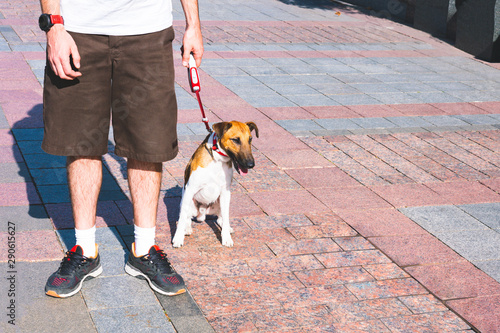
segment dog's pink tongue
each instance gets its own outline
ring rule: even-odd
[[[244,176],[248,174],[248,169],[242,168],[240,166],[240,173],[243,177]]]

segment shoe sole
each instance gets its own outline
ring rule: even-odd
[[[155,291],[161,294],[168,296],[173,296],[181,294],[186,292],[186,289],[184,288],[181,289],[176,292],[167,292],[158,288],[158,287],[154,285],[147,275],[138,270],[127,263],[125,267],[125,272],[132,276],[138,278],[145,279],[147,280],[150,287]]]
[[[93,271],[92,271],[83,278],[77,286],[76,289],[66,294],[57,294],[57,292],[53,290],[46,291],[46,295],[58,298],[66,298],[72,296],[80,291],[83,283],[87,278],[94,278],[100,275],[103,271],[101,264],[99,267],[98,267]]]

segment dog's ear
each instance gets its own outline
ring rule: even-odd
[[[259,136],[259,134],[257,125],[253,122],[248,122],[245,124],[249,127],[250,131],[253,131],[254,129],[257,139]]]
[[[219,138],[222,138],[224,134],[228,130],[232,127],[232,124],[228,122],[220,122],[212,125],[212,128],[213,130]]]

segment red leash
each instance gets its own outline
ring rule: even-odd
[[[201,100],[199,93],[201,89],[199,78],[195,60],[192,54],[190,54],[189,64],[188,71],[188,75],[190,87],[192,92],[196,94],[198,102],[202,115],[202,119],[208,132],[211,133],[212,131],[209,125]]]

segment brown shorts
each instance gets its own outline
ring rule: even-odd
[[[68,156],[99,156],[107,153],[109,127],[111,118],[115,142],[115,153],[120,156],[147,162],[160,162],[172,159],[177,155],[178,147],[176,127],[177,119],[177,106],[175,94],[172,46],[174,31],[172,27],[159,32],[134,36],[110,36],[70,33],[75,41],[81,57],[80,77],[71,81],[64,80],[57,77],[48,64],[45,71],[43,120],[44,126],[43,150],[50,154]]]

